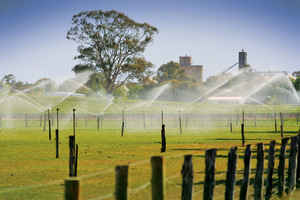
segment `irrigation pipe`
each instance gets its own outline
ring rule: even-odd
[[[112,193],[102,196],[90,199],[88,200],[101,200],[113,197],[113,195],[115,194]]]
[[[148,187],[151,183],[150,181],[137,188],[131,189],[129,189],[129,192],[132,194],[136,194],[140,191]]]
[[[19,186],[11,188],[7,188],[0,191],[0,193],[12,192],[20,190],[32,189],[33,188],[43,187],[51,185],[63,184],[64,182],[64,180],[56,180],[54,181],[43,183],[36,184],[24,186]]]

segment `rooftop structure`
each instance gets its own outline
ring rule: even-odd
[[[202,82],[203,82],[203,65],[192,65],[192,60],[191,56],[188,56],[187,55],[179,57],[180,69],[184,69],[186,75],[196,79]]]

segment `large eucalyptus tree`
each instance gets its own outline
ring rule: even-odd
[[[133,79],[142,72],[143,72],[153,66],[151,65],[135,65],[136,61],[141,58],[141,54],[145,51],[146,46],[153,40],[154,35],[158,32],[157,28],[151,26],[147,23],[140,23],[136,22],[120,12],[114,10],[108,11],[97,10],[93,11],[85,11],[73,16],[72,21],[72,26],[67,34],[67,39],[73,40],[79,43],[78,49],[79,55],[74,58],[82,61],[81,66],[86,66],[86,68],[94,70],[103,74],[104,79],[102,84],[108,94],[110,94],[117,88],[125,84],[128,80]]]

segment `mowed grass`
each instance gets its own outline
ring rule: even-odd
[[[243,177],[243,157],[245,148],[241,144],[240,124],[233,127],[233,133],[229,132],[225,122],[217,127],[211,126],[193,126],[187,127],[183,124],[183,131],[182,135],[173,122],[166,122],[166,133],[167,149],[165,153],[160,153],[161,145],[160,126],[149,127],[149,122],[145,130],[141,121],[134,127],[129,121],[125,129],[124,136],[121,138],[121,121],[103,121],[103,127],[97,130],[95,121],[89,121],[86,127],[84,121],[80,121],[76,130],[76,143],[79,147],[78,166],[78,177],[82,178],[82,199],[114,199],[115,181],[115,165],[130,165],[129,177],[130,199],[151,199],[151,172],[150,157],[155,156],[164,156],[165,160],[166,194],[167,199],[181,199],[181,171],[184,154],[193,154],[194,178],[194,199],[203,198],[203,186],[205,166],[205,150],[213,148],[218,149],[216,163],[216,182],[215,197],[224,195],[224,181],[226,177],[227,163],[227,156],[231,147],[238,147],[238,166],[237,181]],[[59,134],[60,148],[60,157],[56,159],[54,126],[52,132],[52,140],[49,140],[48,131],[43,132],[43,127],[39,127],[38,122],[30,123],[31,127],[21,127],[24,122],[20,121],[18,128],[0,128],[0,169],[0,199],[64,199],[64,180],[69,176],[69,135],[73,135],[72,122],[64,122]],[[245,131],[246,144],[252,144],[253,154],[251,165],[251,178],[254,177],[256,165],[255,156],[256,144],[262,142],[266,144],[265,148],[267,152],[269,142],[275,139],[279,145],[281,137],[279,129],[276,133],[270,123],[260,121],[258,127],[254,127],[253,122],[246,124]],[[286,137],[298,134],[299,127],[294,119],[286,119],[284,131]],[[277,149],[281,146],[277,145]]]

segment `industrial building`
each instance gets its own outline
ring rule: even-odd
[[[192,65],[192,60],[191,56],[190,56],[184,55],[186,56],[179,57],[179,59],[180,69],[184,69],[185,70],[185,74],[190,77],[194,78],[199,81],[203,82],[203,65]]]

